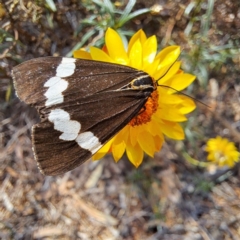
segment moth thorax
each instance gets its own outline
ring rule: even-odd
[[[144,75],[142,76],[141,76],[132,80],[130,83],[131,90],[132,89],[141,90],[148,89],[149,89],[149,88],[153,90],[157,88],[156,87],[152,78],[148,75]]]

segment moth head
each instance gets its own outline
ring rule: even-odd
[[[152,91],[155,90],[157,86],[156,85],[154,80],[153,82],[153,79],[148,75],[142,75],[144,76],[140,76],[134,79],[130,82],[129,87],[134,90],[139,90],[152,89]]]

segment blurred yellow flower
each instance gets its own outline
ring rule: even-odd
[[[215,138],[209,139],[205,150],[208,152],[207,160],[212,162],[221,167],[226,166],[233,167],[235,163],[239,161],[240,159],[240,152],[238,152],[236,147],[235,147],[233,142],[229,142],[228,139],[218,136]]]
[[[184,139],[184,131],[179,123],[187,120],[185,115],[193,111],[196,107],[194,102],[189,98],[185,96],[176,94],[170,88],[158,86],[156,91],[153,92],[151,98],[149,98],[145,106],[136,117],[131,120],[128,125],[124,127],[121,131],[100,149],[93,157],[95,160],[103,157],[106,153],[111,152],[116,162],[121,158],[125,151],[130,161],[137,167],[142,163],[144,152],[153,157],[155,152],[160,150],[164,141],[164,135],[170,138],[178,140]],[[126,51],[122,40],[118,33],[109,27],[105,36],[105,45],[102,50],[92,46],[89,53],[82,49],[74,51],[74,57],[114,63],[125,65],[144,71],[150,75],[155,81],[159,80],[157,85],[162,85],[170,87],[180,91],[186,88],[195,80],[195,76],[183,72],[180,68],[181,63],[177,60],[180,53],[180,46],[174,46],[166,47],[157,54],[157,41],[155,35],[147,38],[144,32],[140,29],[130,40]]]

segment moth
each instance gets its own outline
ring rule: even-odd
[[[59,175],[71,170],[82,164],[94,154],[107,142],[129,123],[131,119],[138,115],[153,91],[156,90],[156,82],[146,73],[130,67],[111,63],[89,60],[59,57],[44,57],[30,60],[23,63],[13,68],[12,73],[15,89],[19,99],[36,108],[40,116],[41,122],[32,127],[32,141],[34,156],[42,173],[46,175]]]

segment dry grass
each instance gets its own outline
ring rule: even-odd
[[[0,62],[0,225],[0,239],[136,239],[153,240],[157,239],[170,240],[205,240],[240,239],[240,174],[238,164],[233,170],[219,171],[214,175],[186,163],[179,153],[180,145],[170,142],[152,159],[147,158],[141,167],[136,171],[125,158],[116,165],[110,156],[98,162],[89,161],[80,167],[60,177],[46,177],[40,174],[33,158],[30,135],[32,125],[38,121],[36,111],[20,102],[16,97],[7,95],[10,100],[6,100],[6,92],[10,93],[11,79],[10,72],[12,67],[20,61],[31,58],[49,55],[64,55],[70,51],[88,29],[84,28],[78,33],[79,21],[89,16],[85,8],[77,1],[58,1],[56,13],[45,7],[45,1],[18,1],[8,0],[0,8],[1,35],[2,39]],[[192,132],[198,133],[201,139],[193,143],[186,142],[187,152],[203,159],[202,148],[205,139],[219,134],[234,140],[239,148],[240,110],[239,105],[240,87],[240,58],[233,59],[229,58],[219,67],[210,70],[207,88],[197,87],[191,93],[214,108],[214,113],[202,107],[194,118],[193,124],[188,125]],[[185,16],[183,9],[188,5],[182,0],[182,5],[169,1],[158,16],[149,14],[130,22],[125,28],[132,29],[144,28],[148,35],[155,34],[165,43],[173,41],[188,49],[190,40],[184,36],[183,32],[192,16]],[[217,0],[215,4],[210,31],[211,44],[218,45],[229,39],[239,42],[240,7],[236,0],[228,1]],[[137,8],[144,7],[145,1],[138,1]],[[200,28],[197,23],[194,29],[196,34]],[[219,30],[224,31],[224,35],[219,34]]]

